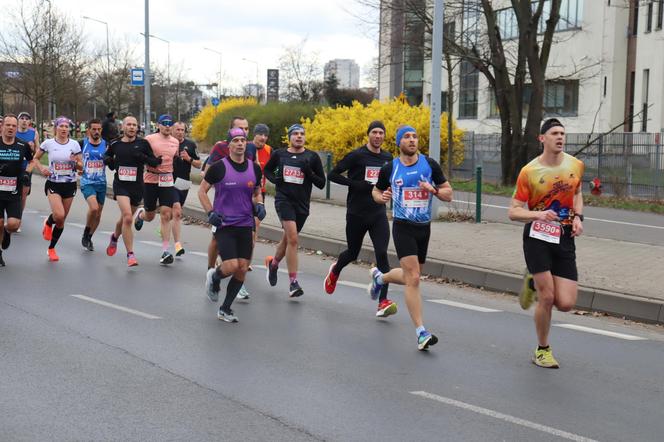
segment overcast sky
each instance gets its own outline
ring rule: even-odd
[[[202,48],[207,47],[222,52],[223,84],[233,87],[256,82],[256,64],[241,60],[245,58],[259,62],[259,82],[265,85],[266,69],[278,67],[278,60],[285,46],[297,44],[307,37],[306,51],[317,52],[321,68],[327,60],[338,58],[354,58],[361,68],[361,82],[364,86],[364,67],[377,55],[376,26],[366,26],[355,15],[370,16],[372,11],[362,10],[355,0],[151,0],[150,5],[150,33],[170,41],[170,56],[172,69],[182,64],[187,77],[201,83],[216,81],[220,57]],[[129,39],[136,47],[137,60],[143,65],[143,45],[140,33],[144,31],[144,2],[140,0],[111,0],[107,1],[53,0],[54,4],[83,26],[91,44],[101,45],[105,49],[105,26],[82,18],[88,16],[108,22],[111,39]],[[151,63],[166,68],[168,44],[151,38]],[[4,12],[18,4],[17,0],[0,0]],[[0,18],[0,24],[7,19]]]

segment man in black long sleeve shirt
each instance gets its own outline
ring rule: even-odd
[[[392,160],[392,154],[380,149],[385,139],[385,128],[382,122],[373,120],[368,127],[368,143],[347,154],[328,175],[329,181],[348,186],[346,224],[347,249],[340,254],[338,260],[330,266],[324,285],[326,291],[329,295],[334,292],[338,278],[343,268],[358,257],[365,236],[368,231],[374,247],[378,269],[385,273],[390,270],[387,252],[390,236],[385,206],[374,201],[371,193],[381,167]],[[397,312],[397,304],[387,298],[388,286],[384,285],[381,289],[376,317],[387,317]],[[347,176],[341,175],[346,172]]]
[[[280,260],[286,255],[290,284],[289,297],[299,297],[304,293],[297,280],[298,261],[297,260],[298,236],[309,214],[312,184],[321,189],[325,186],[326,180],[321,160],[316,153],[305,148],[305,130],[300,124],[294,124],[288,130],[289,148],[274,151],[265,167],[264,174],[276,187],[275,208],[284,229],[284,233],[274,255],[266,257],[265,262],[267,268],[269,285],[275,286],[277,282],[277,271]]]

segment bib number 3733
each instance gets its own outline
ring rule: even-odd
[[[529,236],[543,241],[555,244],[559,244],[562,231],[561,225],[557,223],[553,222],[538,221],[532,221]]]

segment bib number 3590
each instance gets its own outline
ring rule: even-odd
[[[553,222],[538,221],[532,221],[529,236],[543,241],[555,244],[559,244],[562,231],[561,225],[557,223]]]

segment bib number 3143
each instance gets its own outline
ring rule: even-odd
[[[561,225],[558,223],[541,221],[537,220],[532,222],[529,236],[543,241],[555,244],[559,244],[562,231]]]

